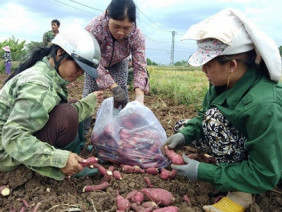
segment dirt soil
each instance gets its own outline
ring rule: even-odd
[[[87,185],[98,185],[103,177],[99,175],[92,177],[66,178],[62,181],[56,181],[49,178],[43,177],[27,168],[23,166],[14,171],[9,173],[0,173],[0,185],[8,185],[11,189],[11,194],[6,197],[0,197],[0,211],[20,211],[24,205],[23,198],[30,206],[24,211],[33,211],[36,205],[40,204],[38,211],[46,211],[50,212],[59,211],[99,211],[97,212],[105,211],[112,212],[117,211],[116,202],[116,197],[117,189],[124,198],[131,190],[140,190],[146,186],[144,179],[145,176],[149,177],[155,188],[162,188],[168,190],[173,194],[175,199],[172,205],[180,208],[179,212],[190,212],[203,211],[202,206],[208,204],[214,203],[218,197],[225,194],[216,191],[211,184],[204,182],[193,182],[178,176],[173,180],[163,181],[158,175],[140,174],[130,174],[122,173],[123,180],[111,180],[110,185],[106,190],[93,192],[82,192],[83,187]],[[173,134],[172,128],[177,120],[185,118],[190,118],[196,115],[196,111],[192,108],[182,105],[177,105],[170,99],[164,99],[154,95],[150,95],[145,97],[145,105],[151,109],[163,126],[169,136]],[[275,212],[282,211],[282,189],[280,184],[273,190],[256,196],[254,205],[247,211],[254,211]],[[83,87],[83,81],[79,80],[69,85],[69,97],[73,99],[80,99]],[[182,200],[185,193],[190,199],[191,205]],[[85,149],[82,153],[82,156],[87,157],[93,154]],[[196,151],[190,148],[184,149],[186,154]],[[2,74],[0,77],[0,86],[6,76]],[[87,143],[90,143],[90,131],[87,137]],[[113,164],[103,164],[106,167]],[[119,166],[115,166],[116,169],[121,170]],[[106,92],[106,96],[111,94]],[[179,152],[183,152],[183,150],[178,150]],[[96,118],[94,114],[93,120]]]

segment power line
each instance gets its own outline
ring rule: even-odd
[[[83,12],[89,14],[98,16],[97,15],[97,14],[92,13],[88,11],[83,10],[78,8],[65,3],[57,0],[52,0],[56,2],[64,5],[72,8]]]
[[[68,0],[70,1],[78,4],[83,6],[97,11],[104,12],[104,10],[99,9],[86,5],[81,3],[74,0]]]
[[[146,48],[147,50],[160,51],[164,52],[168,54],[170,54],[169,50],[160,49],[150,48]],[[175,52],[177,52],[181,53],[179,52],[184,53],[194,53],[190,51],[180,50],[177,51],[176,49]]]
[[[169,41],[159,41],[152,38],[144,34],[143,34],[147,39],[152,41],[155,42],[162,43],[166,43],[167,44],[172,42]]]
[[[171,31],[162,27],[157,24],[151,19],[147,16],[137,7],[136,7],[138,11],[152,23],[162,31],[171,32]]]

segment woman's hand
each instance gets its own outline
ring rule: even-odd
[[[185,144],[185,138],[183,134],[181,133],[177,133],[173,135],[168,138],[163,144],[161,148],[162,153],[165,155],[165,149],[164,151],[165,146],[168,146],[169,149],[175,149],[177,146],[181,146]]]
[[[83,170],[83,168],[80,164],[80,162],[83,162],[84,158],[82,158],[76,154],[74,153],[70,153],[70,155],[69,155],[67,163],[65,167],[61,168],[61,171],[67,176],[71,176]]]
[[[98,103],[101,103],[104,99],[103,95],[103,91],[97,91],[93,92],[96,97]]]
[[[136,88],[135,91],[135,101],[137,101],[141,103],[142,104],[144,104],[144,93],[140,88]]]

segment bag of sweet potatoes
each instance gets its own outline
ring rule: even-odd
[[[97,113],[95,124],[91,136],[91,140],[95,148],[96,154],[101,160],[118,164],[126,164],[134,166],[136,165],[145,168],[153,167],[160,168],[168,166],[169,162],[160,150],[163,143],[167,138],[165,131],[158,120],[150,109],[137,101],[129,102],[122,110],[121,108],[117,109],[113,107],[113,96],[103,101]]]

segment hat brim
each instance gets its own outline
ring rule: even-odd
[[[97,69],[84,63],[80,61],[75,58],[74,59],[75,61],[82,69],[83,70],[89,75],[95,79],[98,78],[98,73]]]
[[[217,51],[213,51],[209,50],[208,54],[206,51],[206,50],[199,47],[198,48],[191,56],[188,60],[188,62],[191,66],[195,66],[196,67],[201,66],[205,64],[221,54],[222,52]]]
[[[197,45],[198,47],[197,49],[188,60],[188,62],[191,66],[195,66],[195,67],[204,65],[206,63],[210,61],[216,57],[222,54],[222,52],[226,49],[228,45],[218,40],[213,38],[208,38],[210,39],[205,39],[197,41]]]
[[[11,50],[4,47],[2,49],[5,51],[10,52]]]

